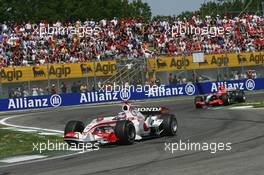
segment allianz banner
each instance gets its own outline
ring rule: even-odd
[[[35,66],[27,66],[29,67],[24,66],[11,68],[1,68],[0,77],[0,79],[2,83],[30,81],[41,80],[64,78],[79,78],[83,77],[104,76],[111,76],[115,74],[116,72],[116,61],[103,61],[99,62],[92,62],[74,63],[58,64],[54,64]]]
[[[69,106],[87,104],[107,102],[111,102],[127,100],[143,100],[148,99],[168,97],[185,96],[191,96],[199,94],[205,94],[215,92],[217,91],[217,87],[220,85],[224,86],[228,88],[246,90],[244,91],[260,90],[264,90],[264,78],[257,79],[249,79],[230,81],[217,82],[195,83],[189,83],[180,85],[162,86],[142,86],[133,86],[129,88],[123,88],[119,91],[111,91],[107,92],[103,90],[83,93],[56,94],[43,96],[25,97],[9,99],[0,99],[0,111],[19,110],[28,109],[43,108],[65,106]]]
[[[255,52],[253,53],[229,54],[227,54],[204,55],[204,62],[202,63],[197,63],[193,62],[192,57],[192,56],[185,56],[170,57],[152,58],[148,59],[148,70],[150,71],[154,71],[158,72],[163,71],[172,71],[183,70],[204,69],[214,68],[235,67],[244,66],[263,65],[264,63],[264,52]]]

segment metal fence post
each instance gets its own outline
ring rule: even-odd
[[[144,69],[144,65],[141,65],[141,85],[144,85],[145,84],[144,75],[144,71],[145,73]],[[145,65],[145,62],[144,63]]]
[[[28,92],[31,96],[32,95],[31,90],[31,83],[29,79],[28,84]]]
[[[244,75],[244,71],[245,71],[243,62],[244,64],[244,62],[243,60],[242,62],[241,65],[242,63],[241,68],[241,75],[245,76]],[[245,77],[240,77],[240,79],[243,79]]]
[[[0,76],[0,98],[3,98],[3,93],[2,82],[2,78]]]
[[[57,94],[60,94],[61,93],[60,84],[60,78],[57,78]]]
[[[187,82],[188,80],[187,81],[188,74],[188,70],[187,72],[185,61],[186,63],[186,54],[188,53],[184,53],[183,57],[183,61],[184,69],[185,77],[184,77]]]
[[[89,87],[89,78],[87,74],[86,79],[86,85],[88,89]]]
[[[94,63],[93,67],[94,65],[94,87],[93,87],[96,91],[97,87],[96,81],[97,83],[96,77],[97,79],[96,74],[96,62],[94,60],[93,64]]]
[[[50,74],[49,67],[49,63],[47,63],[47,75],[48,87],[47,91],[49,91],[46,93],[50,94]]]

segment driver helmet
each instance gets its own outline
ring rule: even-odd
[[[218,90],[222,91],[226,89],[224,86],[219,85],[218,88]]]

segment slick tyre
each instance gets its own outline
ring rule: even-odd
[[[78,132],[82,133],[85,127],[84,123],[80,121],[77,121],[73,120],[75,121],[70,121],[66,124],[65,128],[64,133],[65,134],[69,132]],[[74,141],[67,140],[66,142],[70,145],[72,146],[74,145],[78,145],[78,142]]]
[[[163,130],[162,135],[167,136],[172,136],[176,135],[178,129],[178,125],[177,120],[175,116],[170,114],[171,115],[164,115],[161,117],[163,120],[161,125],[163,126],[161,127]]]
[[[74,121],[69,121],[66,125],[64,132],[64,133],[71,132],[78,132],[82,133],[85,127],[84,123],[80,121],[78,121],[72,120]]]
[[[237,98],[239,103],[245,103],[246,101],[246,97],[244,91],[239,91],[238,93],[238,97]]]
[[[131,121],[126,120],[117,122],[115,128],[115,133],[118,139],[118,143],[122,145],[129,145],[134,143],[136,135],[136,131],[134,125]]]

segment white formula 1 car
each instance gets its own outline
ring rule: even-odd
[[[69,121],[66,125],[64,135],[64,140],[70,145],[74,144],[83,143],[97,142],[101,144],[113,143],[115,142],[121,144],[133,144],[135,140],[140,140],[147,137],[172,136],[176,134],[178,127],[177,120],[175,115],[169,113],[169,109],[162,107],[140,107],[138,108],[127,104],[123,106],[122,112],[119,112],[118,115],[111,117],[100,117],[96,119],[92,120],[92,122],[86,126],[83,122],[79,121]]]

